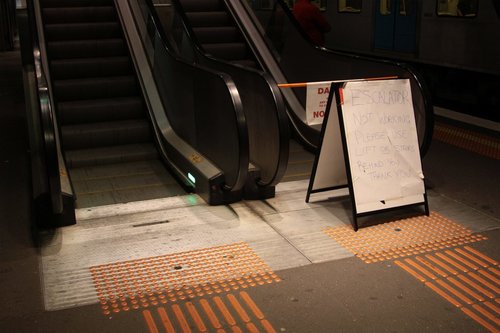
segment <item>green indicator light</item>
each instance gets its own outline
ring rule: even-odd
[[[191,182],[193,182],[194,185],[196,182],[196,180],[194,176],[190,173],[188,173],[188,177]]]
[[[197,204],[198,201],[196,196],[192,195],[191,195],[187,197],[187,200],[189,204],[193,205]]]

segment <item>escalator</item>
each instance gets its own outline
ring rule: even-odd
[[[247,40],[236,20],[232,16],[231,12],[224,1],[212,0],[181,0],[172,2],[178,10],[173,16],[177,19],[172,26],[165,22],[166,29],[169,33],[183,28],[186,30],[186,39],[190,39],[193,43],[193,53],[198,55],[196,61],[225,72],[230,73],[234,77],[242,77],[235,80],[241,94],[251,94],[250,99],[263,100],[265,95],[264,90],[257,82],[245,85],[249,77],[260,75],[264,76],[268,84],[278,91],[277,84],[273,77],[262,70],[263,66],[251,46],[251,41]],[[314,156],[296,141],[308,142],[299,137],[318,135],[314,129],[304,126],[301,130],[294,133],[301,132],[300,136],[285,143],[280,144],[281,149],[288,149],[286,170],[278,180],[282,181],[290,181],[310,178]],[[282,118],[286,118],[285,103],[282,92],[276,91],[278,105],[274,106],[282,113]],[[269,141],[285,141],[289,134],[265,140],[268,144],[257,144],[255,150],[262,153],[269,145]],[[268,131],[273,132],[268,128],[260,128],[255,131],[255,137],[264,138]],[[260,118],[265,107],[261,105],[256,108]],[[184,21],[184,27],[176,27],[175,22]],[[178,41],[179,46],[186,41]],[[306,146],[312,147],[314,145],[306,143]],[[277,126],[290,127],[282,124]],[[290,132],[283,129],[280,132]],[[271,154],[267,154],[268,159]]]
[[[227,74],[233,79],[239,93],[248,128],[250,165],[249,178],[244,191],[244,199],[262,199],[274,196],[275,185],[281,181],[286,172],[289,155],[289,128],[284,101],[274,79],[267,73],[260,70],[260,65],[252,50],[248,47],[248,42],[229,13],[221,6],[222,2],[212,1],[202,2],[192,1],[183,4],[191,11],[187,13],[193,25],[188,30],[184,24],[187,20],[183,12],[174,9],[169,1],[153,4],[153,0],[140,0],[157,13],[167,40],[181,57],[187,61],[202,65]],[[196,45],[203,45],[204,52],[218,55],[208,57],[202,56]]]
[[[420,148],[423,157],[430,144],[433,124],[432,106],[428,92],[418,74],[404,64],[329,50],[312,44],[295,19],[283,0],[273,0],[263,9],[260,1],[218,0],[171,0],[174,7],[179,11],[188,32],[195,45],[201,63],[208,63],[216,59],[242,65],[246,63],[269,74],[274,81],[281,84],[370,78],[375,77],[397,77],[410,79]],[[319,142],[320,126],[308,126],[305,119],[305,89],[301,88],[281,89],[286,106],[291,128],[296,139],[311,151],[315,151]]]
[[[75,207],[89,211],[98,206],[168,197],[193,192],[210,205],[225,204],[241,200],[245,187],[252,187],[249,178],[249,144],[246,121],[234,82],[227,75],[189,63],[173,55],[153,21],[143,19],[152,16],[147,7],[131,8],[130,4],[138,6],[137,2],[116,2],[112,0],[28,1],[27,12],[19,17],[28,114],[34,202],[39,226],[50,228],[74,224],[76,220]],[[200,200],[188,196],[187,204],[196,204]]]
[[[81,208],[151,199],[183,194],[184,190],[164,167],[156,147],[145,104],[113,2],[108,0],[94,1],[40,1],[54,98],[58,115],[63,152],[76,196],[76,207]]]

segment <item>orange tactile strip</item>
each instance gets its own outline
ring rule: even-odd
[[[239,243],[192,251],[96,266],[90,268],[97,294],[104,314],[116,313],[133,309],[146,308],[163,304],[222,293],[280,281],[280,279],[263,260],[258,257],[247,243]]]
[[[499,305],[500,299],[500,274],[497,261],[470,247],[466,246],[461,248],[417,256],[412,259],[405,259],[401,261],[395,261],[395,263],[435,292],[487,329],[492,332],[500,332],[500,309]]]
[[[324,229],[326,233],[338,243],[356,255],[366,263],[371,263],[429,252],[480,241],[487,238],[479,234],[473,235],[470,230],[446,218],[435,212],[431,212],[430,216],[421,216],[404,219],[360,229],[355,233],[350,227],[344,226]]]
[[[488,157],[496,159],[500,159],[500,140],[490,136],[482,134],[469,130],[441,123],[435,124],[433,137],[438,140]]]
[[[161,306],[153,310],[143,310],[143,316],[150,333],[157,333],[161,332],[172,333],[213,332],[220,333],[255,332],[276,333],[276,331],[259,308],[247,292],[243,291],[237,295],[231,294],[216,296],[212,298],[188,301],[182,304],[176,304],[169,306]]]

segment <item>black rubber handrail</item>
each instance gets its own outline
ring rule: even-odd
[[[53,106],[49,89],[49,86],[42,60],[38,30],[36,22],[41,18],[36,16],[33,0],[28,0],[27,4],[28,20],[33,50],[33,58],[35,70],[36,89],[38,96],[37,100],[39,104],[40,123],[44,149],[42,158],[44,162],[50,200],[53,214],[61,214],[64,209],[60,175],[59,147],[56,129],[57,125],[53,110]]]
[[[250,144],[250,161],[260,168],[260,178],[257,185],[264,186],[276,185],[284,176],[288,162],[289,146],[289,133],[288,120],[282,95],[274,80],[268,73],[255,69],[241,66],[205,53],[188,20],[182,5],[179,0],[171,0],[176,15],[179,15],[182,27],[190,42],[194,52],[196,62],[227,73],[233,78],[242,97],[243,109],[247,118]]]
[[[275,0],[271,16],[275,15],[276,11],[280,10],[285,14],[283,18],[291,24],[296,32],[300,35],[305,42],[303,46],[311,50],[308,53],[317,59],[304,59],[315,64],[320,63],[318,60],[324,60],[322,72],[310,81],[317,81],[347,79],[358,78],[356,77],[324,77],[334,67],[326,62],[338,57],[341,66],[349,66],[349,69],[353,69],[360,65],[373,64],[374,73],[382,73],[386,68],[389,72],[392,70],[398,72],[398,76],[410,79],[412,86],[412,92],[418,92],[421,96],[423,105],[416,107],[421,107],[425,117],[424,132],[419,134],[419,144],[422,157],[426,153],[431,143],[434,123],[433,110],[433,106],[431,100],[431,95],[426,86],[421,76],[408,65],[404,63],[341,51],[339,51],[315,45],[301,27],[286,3],[282,0]],[[303,82],[301,79],[297,80],[296,75],[287,69],[297,70],[296,62],[287,68],[281,67],[286,77],[292,82]],[[272,48],[274,47],[266,37],[267,44]],[[383,67],[379,71],[377,67]]]
[[[175,54],[168,42],[167,36],[161,27],[161,23],[151,0],[139,0],[147,7],[149,22],[148,28],[150,33],[159,35],[161,45],[172,62],[166,66],[176,71],[180,78],[188,76],[193,77],[194,84],[208,77],[217,78],[225,84],[225,93],[232,103],[231,107],[233,111],[232,119],[225,119],[227,124],[236,128],[236,136],[232,140],[237,141],[238,149],[237,156],[227,156],[231,152],[224,151],[224,145],[231,142],[210,142],[210,131],[219,131],[212,127],[201,119],[194,119],[201,127],[197,129],[202,133],[203,140],[191,140],[188,133],[183,135],[182,130],[177,133],[196,149],[222,169],[226,181],[223,187],[224,191],[238,191],[242,189],[247,179],[249,160],[249,147],[247,123],[238,91],[231,77],[224,73],[215,71],[206,67],[189,63]],[[187,87],[174,87],[186,95],[191,95],[191,101],[178,101],[177,105],[197,104],[197,96],[209,96],[202,90],[209,90],[210,86],[198,88],[194,86]],[[204,119],[215,122],[221,117],[216,106],[206,110],[207,105],[199,105],[198,109],[202,109],[209,116]],[[177,122],[170,117],[173,129],[177,132],[176,126]],[[222,98],[215,96],[210,96],[214,100]],[[179,119],[183,117],[182,113],[178,115]],[[181,113],[182,109],[176,112]],[[178,100],[181,96],[176,96]],[[233,163],[234,159],[238,162]],[[224,128],[219,129],[224,131]]]

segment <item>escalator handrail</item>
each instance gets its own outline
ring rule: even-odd
[[[279,154],[273,176],[266,180],[261,179],[257,182],[261,186],[269,186],[276,185],[282,178],[285,174],[288,162],[288,156],[289,152],[288,147],[289,134],[288,125],[288,118],[286,114],[285,104],[281,92],[272,76],[265,72],[255,69],[236,65],[226,60],[214,57],[204,52],[199,41],[190,24],[188,24],[188,19],[185,11],[179,0],[171,0],[175,11],[180,16],[182,26],[191,44],[191,46],[195,51],[196,56],[203,57],[213,63],[221,65],[249,76],[251,75],[260,77],[260,79],[267,88],[268,95],[261,98],[268,98],[272,99],[273,111],[277,118],[278,128],[277,128],[279,140]],[[224,0],[227,7],[230,8],[229,4]]]
[[[407,72],[411,78],[415,82],[422,93],[424,98],[424,106],[426,115],[426,129],[424,137],[422,141],[421,152],[425,153],[428,149],[432,140],[434,122],[433,113],[433,106],[431,102],[431,95],[420,74],[417,73],[412,67],[405,63],[392,60],[384,59],[342,51],[332,49],[314,44],[302,28],[290,9],[284,0],[275,0],[275,6],[273,6],[273,12],[277,11],[277,6],[279,5],[291,23],[304,39],[309,43],[311,47],[321,52],[328,53],[347,58],[375,62],[399,67]]]
[[[155,30],[155,32],[159,34],[161,40],[162,46],[173,59],[180,65],[190,67],[197,71],[207,72],[217,76],[226,84],[228,91],[232,99],[238,131],[239,152],[238,163],[235,180],[232,184],[228,184],[225,178],[226,182],[223,187],[225,191],[236,191],[240,190],[244,187],[248,173],[249,157],[248,136],[246,126],[246,122],[240,99],[235,85],[231,78],[224,73],[218,72],[206,67],[195,64],[188,63],[179,57],[173,52],[167,42],[167,37],[161,26],[161,22],[157,14],[152,1],[146,0],[145,2],[148,8],[148,13],[152,21],[151,22]]]
[[[40,34],[37,24],[41,19],[35,10],[33,0],[28,0],[27,5],[28,19],[33,49],[33,55],[35,74],[36,89],[38,96],[37,100],[39,109],[44,150],[44,157],[52,209],[53,214],[61,214],[63,211],[63,203],[59,164],[59,159],[57,131],[56,132],[57,125],[50,93],[50,86],[42,60],[44,56],[41,51],[40,44],[43,40],[43,35]]]

